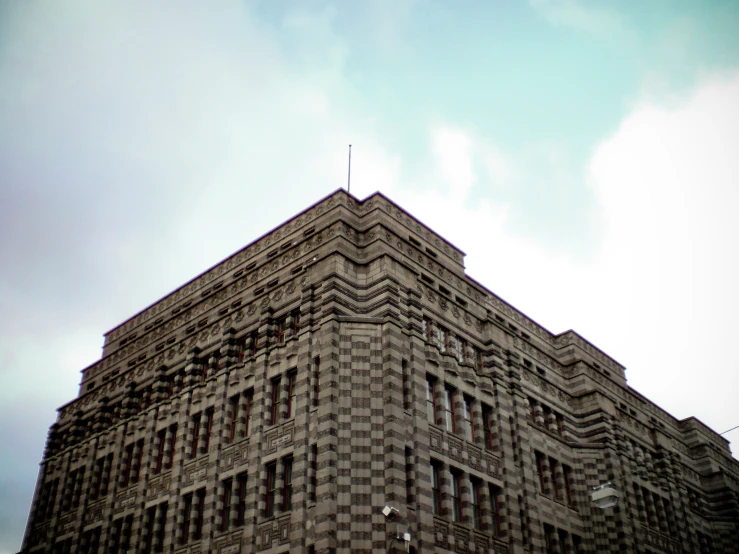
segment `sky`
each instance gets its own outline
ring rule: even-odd
[[[573,329],[625,366],[629,385],[678,418],[695,416],[719,433],[739,425],[739,368],[732,348],[739,331],[739,223],[739,2],[715,0],[645,0],[641,2],[556,0],[443,1],[439,0],[144,2],[6,0],[0,8],[0,332],[0,554],[19,551],[46,435],[59,407],[76,396],[81,369],[100,358],[103,333],[347,182],[347,145],[352,144],[352,193],[361,199],[379,190],[467,253],[467,274],[553,332]],[[724,436],[739,443],[739,429]]]

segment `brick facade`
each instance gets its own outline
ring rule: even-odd
[[[694,418],[677,420],[627,386],[623,367],[572,331],[555,336],[464,274],[464,254],[379,193],[360,201],[339,190],[106,334],[102,359],[84,370],[78,398],[62,407],[49,433],[22,553],[110,553],[405,552],[406,545],[397,533],[411,532],[410,551],[472,553],[739,552],[739,468],[723,438]],[[590,490],[609,480],[622,492],[618,507],[601,510],[590,503]],[[392,520],[381,514],[386,504],[399,510]]]

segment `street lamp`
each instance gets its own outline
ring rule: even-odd
[[[602,509],[610,508],[616,506],[620,497],[619,491],[609,482],[595,487],[591,493],[591,500],[596,506]]]

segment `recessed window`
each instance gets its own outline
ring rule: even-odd
[[[451,490],[452,512],[452,517],[453,521],[458,522],[462,520],[461,483],[461,473],[453,469],[451,472]]]
[[[409,236],[408,239],[412,244],[420,248],[422,245],[420,241],[411,236]]]
[[[437,424],[438,418],[438,414],[436,400],[436,388],[438,382],[436,378],[430,375],[427,375],[426,382],[426,390],[427,412],[428,421],[433,424]]]
[[[244,271],[248,271],[255,268],[256,266],[256,261],[253,261],[244,268]]]
[[[274,514],[276,487],[276,463],[271,463],[266,466],[266,484],[265,507],[265,517],[272,517]]]
[[[295,416],[296,402],[296,393],[295,389],[297,373],[296,371],[290,371],[287,375],[288,396],[287,401],[287,419],[291,418]]]
[[[293,484],[292,480],[293,472],[293,457],[288,457],[283,460],[283,504],[282,508],[283,512],[291,510],[292,506],[292,502]]]
[[[270,398],[271,402],[270,411],[269,425],[274,425],[278,422],[279,414],[279,410],[281,387],[281,379],[279,376],[271,379],[271,394]]]
[[[431,474],[432,500],[432,506],[433,514],[438,516],[442,514],[441,491],[441,464],[432,459],[430,466]]]

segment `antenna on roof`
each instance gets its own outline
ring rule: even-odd
[[[348,171],[347,192],[351,193],[350,192],[350,188],[351,170],[351,144],[349,144],[348,163]]]

